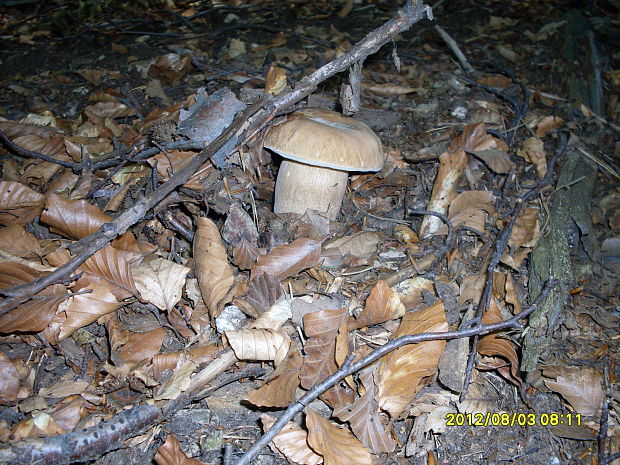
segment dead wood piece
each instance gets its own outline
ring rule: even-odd
[[[529,324],[531,328],[525,336],[521,370],[528,372],[534,370],[540,356],[548,346],[554,331],[560,322],[560,316],[568,295],[570,283],[574,280],[570,256],[569,230],[576,225],[588,225],[590,221],[588,212],[593,187],[596,177],[596,169],[575,150],[571,149],[558,178],[558,190],[550,207],[550,213],[548,226],[549,234],[540,240],[532,255],[529,279],[529,295],[535,295],[541,288],[545,280],[552,276],[560,280],[560,285],[552,294],[547,302],[530,317]],[[574,183],[574,179],[583,177],[580,182]]]

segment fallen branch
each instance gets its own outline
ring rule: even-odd
[[[293,90],[276,98],[264,97],[247,108],[226,130],[172,177],[149,195],[109,223],[104,224],[97,232],[80,240],[72,249],[79,252],[69,261],[51,273],[30,283],[3,290],[1,294],[7,297],[0,302],[0,316],[4,315],[53,283],[64,280],[91,256],[133,225],[141,221],[143,217],[173,190],[187,181],[195,171],[218,152],[231,139],[238,136],[238,140],[245,141],[252,136],[270,120],[277,111],[289,107],[307,96],[315,90],[317,85],[335,74],[346,70],[355,63],[362,61],[369,55],[374,53],[384,44],[406,30],[426,16],[432,19],[432,9],[418,0],[408,0],[405,6],[397,12],[394,17],[372,32],[354,46],[345,54],[328,63],[300,81]]]
[[[434,340],[446,340],[483,335],[502,330],[513,328],[521,329],[522,325],[519,320],[524,319],[534,311],[546,298],[556,284],[556,280],[550,280],[546,284],[534,303],[510,319],[501,322],[462,330],[433,333],[426,333],[404,336],[390,341],[354,363],[342,365],[340,369],[315,386],[302,397],[290,405],[282,415],[272,426],[234,465],[248,465],[256,456],[281,430],[293,417],[330,388],[340,381],[391,352],[406,345],[419,343]]]

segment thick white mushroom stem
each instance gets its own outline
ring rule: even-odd
[[[309,209],[325,212],[330,219],[335,219],[339,212],[346,189],[348,172],[308,165],[293,161],[283,160],[280,167],[275,188],[274,213],[294,213],[303,214]]]

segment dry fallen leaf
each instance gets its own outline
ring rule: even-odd
[[[162,310],[171,310],[180,300],[183,287],[185,283],[185,278],[190,269],[163,258],[156,258],[156,259],[141,263],[139,267],[133,271],[133,275],[136,287],[143,299],[153,304]]]
[[[375,286],[368,297],[366,301],[365,307],[356,320],[350,317],[349,324],[349,329],[356,329],[385,322],[390,320],[399,318],[405,314],[405,308],[397,294],[381,279]]]
[[[389,413],[392,419],[396,418],[406,409],[422,386],[423,379],[433,375],[437,370],[440,357],[446,344],[446,341],[428,341],[404,346],[381,359],[378,376],[379,395],[377,399],[381,408]],[[421,311],[406,313],[403,317],[399,327],[393,335],[393,339],[406,335],[416,334],[428,332],[440,332],[449,330],[443,304],[439,301]]]
[[[304,238],[299,238],[291,243],[274,247],[268,254],[259,256],[251,271],[252,279],[263,273],[270,273],[281,279],[292,276],[294,276],[305,269],[313,267],[319,264],[321,258],[320,254],[321,246],[319,242]]]
[[[71,200],[58,195],[52,194],[47,197],[46,204],[41,216],[41,221],[49,225],[51,230],[72,239],[80,239],[94,233],[100,229],[103,224],[110,222],[112,218],[104,213],[97,207],[88,203],[84,200]]]
[[[291,339],[286,333],[267,329],[245,329],[247,330],[229,331],[225,332],[227,338],[238,359],[243,360],[248,360],[273,361],[276,367],[285,359],[291,344]]]
[[[308,445],[307,441],[308,433],[292,422],[288,422],[274,438],[270,444],[270,447],[281,454],[289,461],[301,465],[317,465],[323,463],[323,458],[312,450]],[[263,425],[263,429],[266,433],[271,427],[275,423],[276,419],[266,414],[262,414],[260,418]]]
[[[192,458],[188,458],[184,452],[181,449],[179,442],[174,434],[169,434],[164,444],[158,448],[154,458],[158,465],[205,465],[204,463]]]
[[[571,367],[553,366],[544,368],[543,373],[545,385],[550,389],[558,393],[570,403],[577,413],[586,416],[592,416],[596,418],[600,416],[603,399],[602,378],[600,371],[596,368],[584,367]]]
[[[228,262],[228,258],[217,227],[211,220],[202,217],[197,220],[198,225],[194,241],[194,265],[203,299],[209,311],[210,316],[214,318],[219,315],[224,304],[230,300],[228,294],[234,283],[234,273]]]
[[[45,197],[40,194],[17,182],[0,182],[0,225],[21,224],[28,223],[41,213],[45,202]]]
[[[307,409],[306,418],[306,424],[308,431],[308,443],[314,451],[323,456],[325,465],[372,465],[373,461],[369,450],[345,428],[338,428],[315,412],[311,409]]]
[[[531,163],[535,166],[537,173],[541,179],[546,175],[547,167],[546,154],[543,141],[538,137],[530,137],[523,142],[521,149],[517,150],[517,155],[523,158]]]

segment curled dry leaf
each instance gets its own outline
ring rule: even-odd
[[[374,367],[363,370],[360,376],[363,382],[366,392],[352,404],[338,407],[334,410],[333,415],[343,421],[348,421],[353,431],[358,439],[375,454],[386,452],[392,452],[396,447],[396,443],[389,433],[385,428],[386,418],[382,418],[377,402],[375,398],[378,392],[377,387],[374,381],[374,372],[377,370]]]
[[[295,275],[305,269],[313,267],[320,263],[321,257],[320,253],[321,249],[320,243],[306,238],[299,238],[289,244],[274,247],[268,254],[259,256],[251,272],[253,279],[263,273],[270,273],[281,279]]]
[[[545,176],[547,168],[546,154],[543,141],[538,137],[530,137],[523,142],[521,149],[517,150],[517,155],[523,158],[534,165],[538,174],[541,179]]]
[[[234,247],[233,252],[233,263],[241,269],[243,270],[247,270],[251,269],[260,255],[260,250],[249,243],[249,242],[244,239],[241,239],[238,244]]]
[[[210,317],[215,318],[220,314],[224,304],[230,302],[228,294],[234,283],[233,271],[228,262],[226,250],[222,243],[218,229],[214,222],[202,216],[197,222],[198,227],[194,239],[194,245],[193,249],[195,270],[203,300],[209,311]]]
[[[583,367],[572,367],[553,366],[547,367],[543,370],[544,382],[548,388],[560,394],[563,398],[567,400],[577,413],[586,416],[600,417],[602,403],[604,398],[602,387],[602,377],[600,372],[597,368]]]
[[[31,332],[38,332],[44,330],[52,319],[60,304],[66,301],[67,293],[65,287],[59,283],[48,287],[37,294],[33,298],[7,313],[0,316],[0,333],[11,333],[16,331]],[[0,290],[28,283],[47,274],[40,272],[22,263],[14,262],[1,262],[0,267]]]
[[[380,280],[375,286],[366,300],[365,307],[360,314],[357,319],[349,318],[349,329],[356,329],[385,322],[390,320],[399,318],[405,314],[405,308],[397,294],[387,285],[385,281]]]
[[[158,465],[205,465],[204,463],[192,458],[188,458],[181,449],[179,441],[176,438],[174,434],[170,434],[163,445],[158,448],[154,458]]]
[[[84,200],[70,200],[58,195],[52,194],[47,197],[45,208],[41,216],[41,221],[49,225],[52,231],[59,233],[71,239],[80,239],[96,232],[103,224],[113,221],[111,217],[105,214],[97,207]]]
[[[0,225],[20,224],[24,224],[33,220],[36,216],[40,214],[45,203],[45,197],[40,194],[17,182],[0,182]]]
[[[291,338],[285,333],[268,329],[247,329],[236,331],[226,331],[225,333],[229,343],[238,359],[243,360],[273,361],[276,367],[285,359],[291,344]]]
[[[190,269],[163,258],[157,258],[147,262],[143,262],[133,273],[135,284],[143,299],[153,304],[162,310],[171,310],[179,302],[186,276]]]
[[[422,386],[423,379],[436,373],[441,355],[446,344],[443,340],[439,340],[407,345],[387,355],[381,359],[378,376],[379,394],[377,399],[381,408],[389,413],[393,420],[406,409]],[[394,339],[402,336],[430,332],[441,332],[449,330],[442,301],[439,301],[423,310],[405,314],[398,329],[393,335]]]
[[[292,317],[292,308],[291,301],[283,297],[279,301],[275,303],[257,319],[252,323],[251,328],[261,329],[262,328],[275,330],[279,330],[286,321]]]
[[[270,377],[271,379],[261,386],[248,394],[246,400],[258,407],[275,407],[282,408],[286,407],[295,400],[295,393],[300,383],[299,376],[300,369],[302,365],[302,359],[299,350],[292,344],[285,360],[285,361],[276,368]]]
[[[514,344],[508,339],[501,337],[503,333],[496,333],[483,336],[479,340],[477,350],[480,355],[497,358],[493,360],[486,359],[486,363],[491,363],[503,377],[512,382],[518,386],[522,384],[519,371],[519,361]],[[492,324],[502,321],[500,310],[495,299],[492,299],[489,308],[482,317],[482,324]],[[505,365],[507,361],[509,368]],[[497,360],[498,356],[502,360]]]
[[[309,337],[304,348],[306,354],[300,375],[301,384],[304,388],[309,389],[326,378],[337,370],[336,357],[336,341],[342,322],[348,320],[348,312],[346,308],[334,310],[323,310],[306,314],[303,318],[304,333]],[[351,400],[351,393],[343,387],[336,385],[320,397],[330,405],[339,405]]]
[[[306,416],[306,424],[308,431],[308,443],[314,451],[323,456],[325,465],[348,465],[352,464],[361,465],[372,465],[373,461],[369,450],[345,428],[338,428],[315,412],[308,408]]]
[[[317,465],[323,463],[323,458],[312,450],[308,445],[307,439],[308,433],[293,422],[288,422],[274,438],[270,445],[274,452],[278,452],[291,462],[301,465]],[[266,414],[262,414],[260,418],[263,425],[263,429],[266,433],[271,427],[275,423],[276,419]]]

